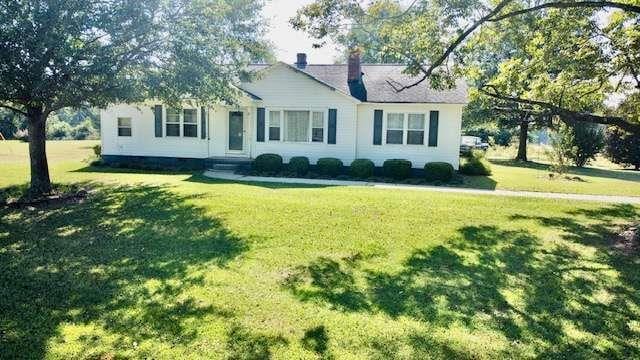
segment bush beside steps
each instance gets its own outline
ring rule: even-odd
[[[261,173],[265,173],[276,174],[282,169],[283,161],[281,155],[267,153],[259,155],[255,158],[252,165],[253,169]]]

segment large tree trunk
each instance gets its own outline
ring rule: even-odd
[[[519,139],[518,152],[515,160],[523,161],[527,162],[527,151],[528,133],[529,121],[521,121],[520,124]]]
[[[28,137],[29,143],[30,165],[31,182],[29,191],[31,196],[39,196],[51,192],[51,183],[50,179],[45,145],[46,135],[45,124],[46,120],[46,116],[40,108],[30,108],[27,113],[28,123]]]

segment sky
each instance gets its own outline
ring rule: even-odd
[[[306,33],[294,30],[288,22],[290,18],[294,16],[297,10],[301,7],[312,2],[312,0],[267,0],[263,13],[270,25],[267,37],[274,45],[274,52],[278,60],[288,63],[294,63],[296,59],[296,53],[307,53],[307,61],[314,64],[325,63],[333,63],[339,54],[334,43],[330,42],[322,48],[318,49],[312,48],[313,41]]]

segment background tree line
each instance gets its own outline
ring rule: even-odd
[[[459,1],[418,0],[410,1],[376,0],[366,4],[355,0],[318,0],[300,10],[291,22],[294,27],[306,31],[317,40],[320,47],[331,36],[347,53],[351,49],[360,49],[366,61],[402,63],[406,66],[405,73],[416,76],[410,83],[389,82],[398,92],[426,81],[435,89],[452,87],[456,78],[463,77],[472,85],[469,104],[465,110],[463,120],[465,129],[491,133],[497,143],[505,143],[515,134],[518,138],[517,160],[527,161],[527,145],[531,130],[548,129],[561,133],[554,137],[574,141],[566,151],[574,154],[576,166],[584,166],[604,145],[606,136],[608,153],[615,162],[637,166],[638,138],[640,131],[640,1],[582,1],[465,0]],[[609,101],[612,95],[618,99],[615,103]]]
[[[62,109],[53,113],[48,120],[46,127],[46,140],[90,140],[99,138],[100,122],[98,113],[93,109]],[[6,140],[14,139],[28,141],[27,120],[21,115],[5,109],[0,109],[0,132]]]

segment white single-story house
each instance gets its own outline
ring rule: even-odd
[[[252,65],[250,69],[257,72],[257,79],[240,84],[243,95],[235,105],[221,104],[195,104],[188,101],[179,109],[152,102],[137,104],[115,104],[101,111],[101,137],[103,158],[110,161],[141,160],[162,161],[169,160],[202,161],[203,166],[210,164],[207,160],[251,159],[263,153],[275,153],[281,155],[286,163],[293,156],[307,156],[313,165],[318,158],[328,157],[339,158],[347,167],[354,159],[363,158],[370,159],[379,167],[388,159],[406,159],[411,161],[414,168],[422,168],[426,162],[448,162],[458,169],[462,110],[467,101],[467,88],[463,80],[455,88],[442,91],[432,90],[427,81],[398,93],[391,84],[409,84],[414,79],[402,73],[403,65],[361,64],[359,55],[352,55],[347,64],[307,64],[306,54],[298,54],[297,62],[293,65],[280,62],[268,65]]]

